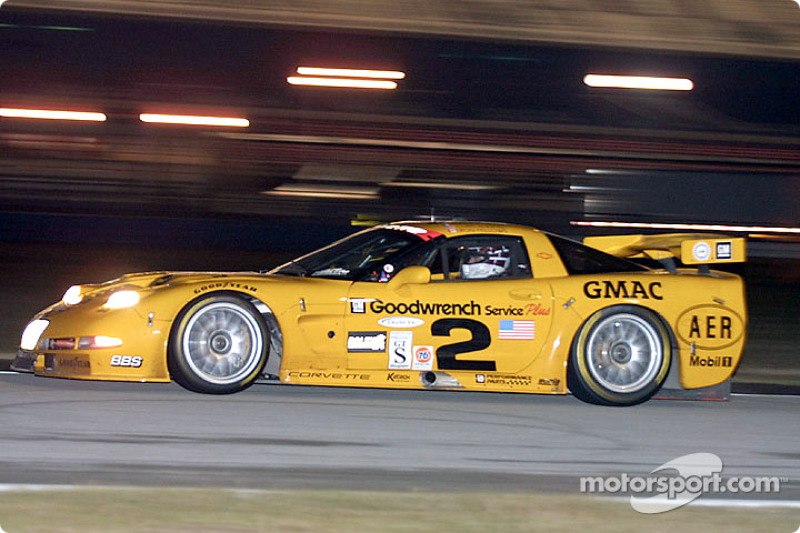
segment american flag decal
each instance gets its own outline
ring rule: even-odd
[[[498,339],[523,340],[533,340],[535,333],[535,321],[506,320],[500,320]]]

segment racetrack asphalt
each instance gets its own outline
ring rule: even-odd
[[[570,396],[308,387],[261,382],[241,393],[224,397],[190,393],[173,384],[106,383],[40,378],[28,374],[2,373],[0,377],[0,448],[0,480],[7,484],[127,485],[291,489],[502,491],[578,493],[582,476],[646,475],[668,461],[693,453],[714,453],[724,462],[723,476],[777,476],[781,481],[780,494],[746,495],[750,497],[800,501],[800,427],[796,422],[800,396],[734,395],[729,402],[653,401],[627,409],[587,405]],[[714,497],[735,498],[743,495],[722,494]]]

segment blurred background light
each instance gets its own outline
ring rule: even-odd
[[[397,88],[397,83],[391,80],[405,79],[405,72],[395,71],[363,69],[329,68],[299,66],[296,71],[301,76],[291,76],[287,78],[287,82],[292,85],[341,88],[376,89],[391,90]]]
[[[378,89],[391,90],[397,88],[397,83],[393,81],[383,80],[356,79],[336,78],[306,77],[300,76],[292,76],[287,78],[287,82],[292,85],[343,88]]]
[[[655,223],[621,222],[585,221],[572,221],[571,224],[575,226],[606,228],[626,228],[659,229],[698,231],[718,231],[741,232],[777,233],[786,234],[800,234],[800,228],[792,227],[781,227],[759,226],[714,224],[692,224],[670,223]]]
[[[469,191],[482,191],[495,190],[501,188],[493,185],[481,184],[453,183],[451,182],[432,182],[410,181],[402,181],[398,182],[388,182],[380,184],[385,187],[415,188],[456,190]]]
[[[359,200],[374,200],[379,198],[379,193],[377,187],[367,187],[345,186],[322,184],[282,184],[269,191],[265,191],[261,194],[276,196],[300,197],[313,198],[325,198]]]
[[[359,69],[328,68],[312,67],[297,67],[297,73],[306,76],[329,76],[336,77],[359,78],[392,79],[401,79],[405,78],[405,73],[398,71]]]
[[[106,121],[107,117],[104,113],[96,112],[72,111],[60,110],[23,109],[9,108],[0,108],[0,117],[9,118],[41,119],[54,120],[94,121]]]
[[[634,89],[657,90],[691,91],[695,85],[691,80],[683,78],[652,77],[638,76],[606,75],[592,74],[587,74],[583,80],[586,85],[597,88],[613,88]]]
[[[249,127],[250,123],[249,120],[243,118],[225,117],[205,116],[183,115],[155,114],[143,113],[138,116],[142,122],[149,123],[179,124],[186,125],[218,126],[221,127]]]

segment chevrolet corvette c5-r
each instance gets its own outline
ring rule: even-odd
[[[652,398],[672,372],[684,389],[698,389],[722,383],[733,375],[742,354],[747,319],[743,280],[737,275],[708,269],[708,264],[744,261],[744,239],[714,235],[680,234],[591,237],[583,244],[518,224],[455,222],[399,222],[366,229],[265,273],[154,272],[129,274],[105,283],[70,287],[61,301],[38,313],[25,329],[13,369],[45,376],[80,379],[155,382],[175,381],[193,391],[222,394],[241,391],[265,374],[288,384],[365,387],[572,394],[588,402],[610,405],[632,405]],[[665,268],[650,268],[626,258],[645,257],[663,261]]]

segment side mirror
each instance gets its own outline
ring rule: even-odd
[[[420,266],[409,266],[398,272],[387,284],[390,288],[395,289],[408,284],[428,284],[431,280],[431,272],[428,267]]]

